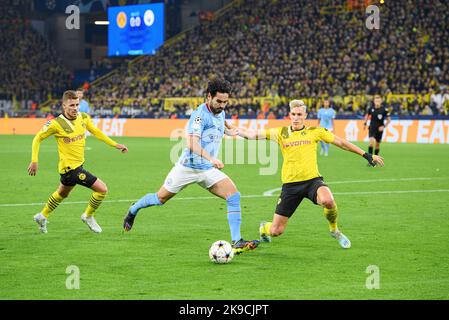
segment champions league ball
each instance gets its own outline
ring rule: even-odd
[[[234,255],[231,244],[228,242],[223,240],[219,240],[219,241],[214,242],[210,248],[209,253],[210,260],[215,263],[219,264],[223,264],[228,263],[233,259]]]

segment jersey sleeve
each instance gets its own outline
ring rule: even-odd
[[[81,114],[86,125],[87,130],[93,135],[100,140],[113,147],[117,146],[117,142],[116,142],[110,138],[105,134],[97,127],[96,127],[91,118],[88,114],[84,113],[81,113]]]
[[[191,116],[188,123],[187,128],[187,135],[192,135],[200,137],[204,129],[206,120],[202,114],[198,112],[194,112]]]
[[[49,120],[36,135],[33,140],[32,145],[32,162],[38,162],[38,158],[40,146],[41,141],[56,133],[57,131],[56,125],[55,125],[54,121],[50,120]]]
[[[264,129],[264,133],[266,137],[266,140],[271,140],[276,142],[279,143],[279,141],[280,133],[279,135],[280,128],[273,128],[265,130]]]
[[[319,127],[317,130],[318,135],[317,139],[318,141],[322,141],[326,143],[331,143],[333,142],[335,138],[334,134],[330,131],[328,129]]]
[[[321,109],[319,109],[317,113],[317,118],[320,119],[321,119]]]

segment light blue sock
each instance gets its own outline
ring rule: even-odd
[[[157,194],[155,193],[153,194],[148,194],[144,196],[133,205],[131,206],[130,211],[131,215],[136,215],[140,209],[145,208],[152,206],[158,206],[163,205],[158,198]]]
[[[329,150],[330,144],[326,143],[325,143],[325,153],[328,154]]]
[[[237,241],[241,239],[240,227],[241,225],[241,213],[240,200],[241,196],[239,192],[236,192],[227,199],[227,204],[228,212],[227,216],[231,234],[231,241]]]

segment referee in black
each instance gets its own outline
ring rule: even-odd
[[[382,99],[380,95],[374,95],[374,106],[369,106],[366,113],[364,123],[365,128],[369,125],[369,146],[368,153],[373,154],[373,149],[375,145],[374,154],[378,155],[380,151],[380,145],[384,131],[391,121],[390,114],[388,110],[382,104]]]

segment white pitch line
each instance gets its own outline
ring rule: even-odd
[[[449,189],[437,189],[433,190],[403,190],[381,191],[352,192],[333,192],[334,195],[346,196],[347,195],[365,195],[388,194],[397,194],[420,193],[428,193],[445,192],[449,192]],[[202,196],[198,197],[192,197],[174,198],[170,201],[196,200],[204,200],[219,199],[215,196]],[[45,205],[45,203],[25,203],[21,204],[0,204],[0,207],[9,207],[32,206],[38,206]],[[242,198],[258,198],[273,197],[277,197],[277,195],[243,195]],[[130,203],[136,201],[136,199],[127,200],[123,199],[119,199],[117,200],[106,200],[102,202],[107,203],[111,203],[126,202]],[[66,205],[87,204],[89,201],[75,201],[71,202],[62,202],[61,205]]]
[[[339,181],[329,182],[325,182],[325,183],[330,185],[343,184],[366,183],[379,182],[388,182],[409,181],[418,181],[439,180],[446,180],[449,178],[447,177],[423,177],[421,178],[395,178],[387,179],[355,180]],[[276,188],[267,191],[262,194],[265,196],[271,196],[276,192],[281,191],[282,188]]]

